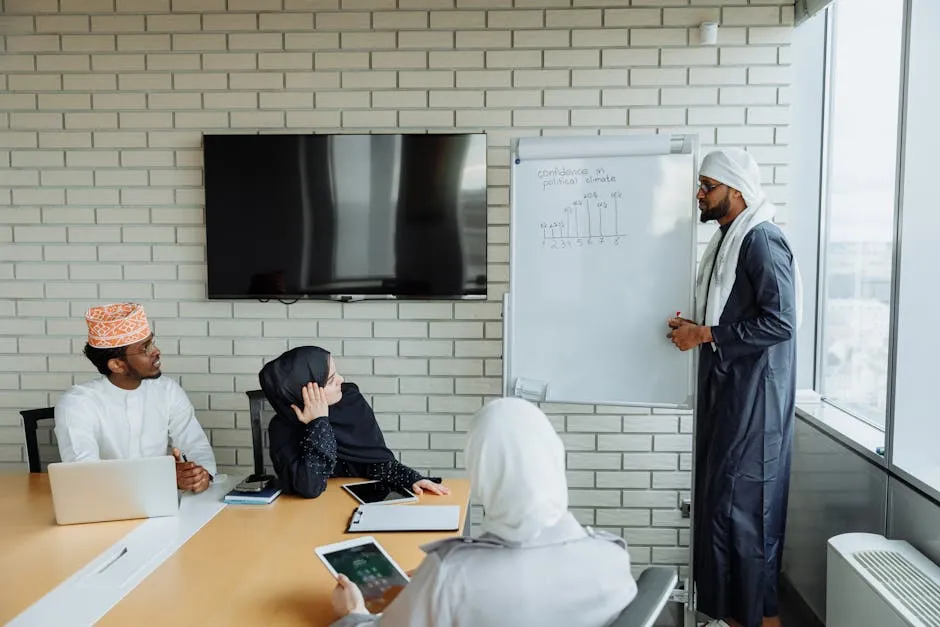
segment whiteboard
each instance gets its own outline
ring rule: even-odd
[[[694,387],[693,351],[680,352],[667,337],[667,319],[679,311],[691,318],[695,267],[697,211],[695,197],[697,142],[693,135],[655,135],[634,137],[522,138],[515,145],[511,168],[510,249],[510,286],[504,301],[504,394],[538,401],[692,408]]]

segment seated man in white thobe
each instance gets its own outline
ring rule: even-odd
[[[98,379],[75,385],[62,396],[55,408],[55,432],[62,461],[68,462],[165,456],[171,443],[176,462],[177,488],[198,493],[207,489],[216,471],[216,463],[210,443],[196,419],[193,405],[177,382],[161,375],[161,357],[142,306],[135,303],[123,303],[90,308],[86,314],[89,338],[83,352],[103,376]]]

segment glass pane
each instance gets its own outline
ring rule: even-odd
[[[823,315],[822,393],[827,398],[883,429],[886,410],[889,322],[894,221],[900,73],[902,58],[903,0],[844,0],[836,2],[832,22],[829,127],[829,159]],[[878,24],[877,32],[871,30],[871,24]]]

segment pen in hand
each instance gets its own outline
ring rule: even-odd
[[[207,489],[212,482],[213,478],[206,469],[198,465],[198,463],[190,462],[186,454],[177,448],[173,448],[173,453],[176,463],[177,486],[181,489],[188,490],[198,493]]]

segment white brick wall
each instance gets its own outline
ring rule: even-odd
[[[513,136],[567,133],[607,134],[682,130],[699,134],[705,146],[747,146],[759,158],[773,199],[786,201],[791,1],[777,0],[237,0],[0,0],[0,334],[0,469],[22,470],[25,458],[19,409],[53,404],[63,389],[96,374],[81,355],[84,309],[92,303],[133,298],[144,302],[159,334],[165,370],[187,388],[225,470],[241,473],[251,463],[246,390],[257,388],[257,371],[266,360],[291,347],[315,342],[335,352],[339,367],[369,395],[390,443],[406,463],[443,475],[461,474],[463,441],[470,414],[500,390],[500,301],[508,274],[508,146]],[[393,129],[488,131],[490,303],[301,303],[207,302],[205,286],[201,133],[223,131],[385,131]],[[652,562],[685,564],[688,533],[675,508],[689,489],[690,417],[630,408],[557,405],[544,407],[567,444],[572,507],[579,519],[626,535],[638,567]],[[709,19],[721,22],[718,47],[699,47],[697,25]]]

